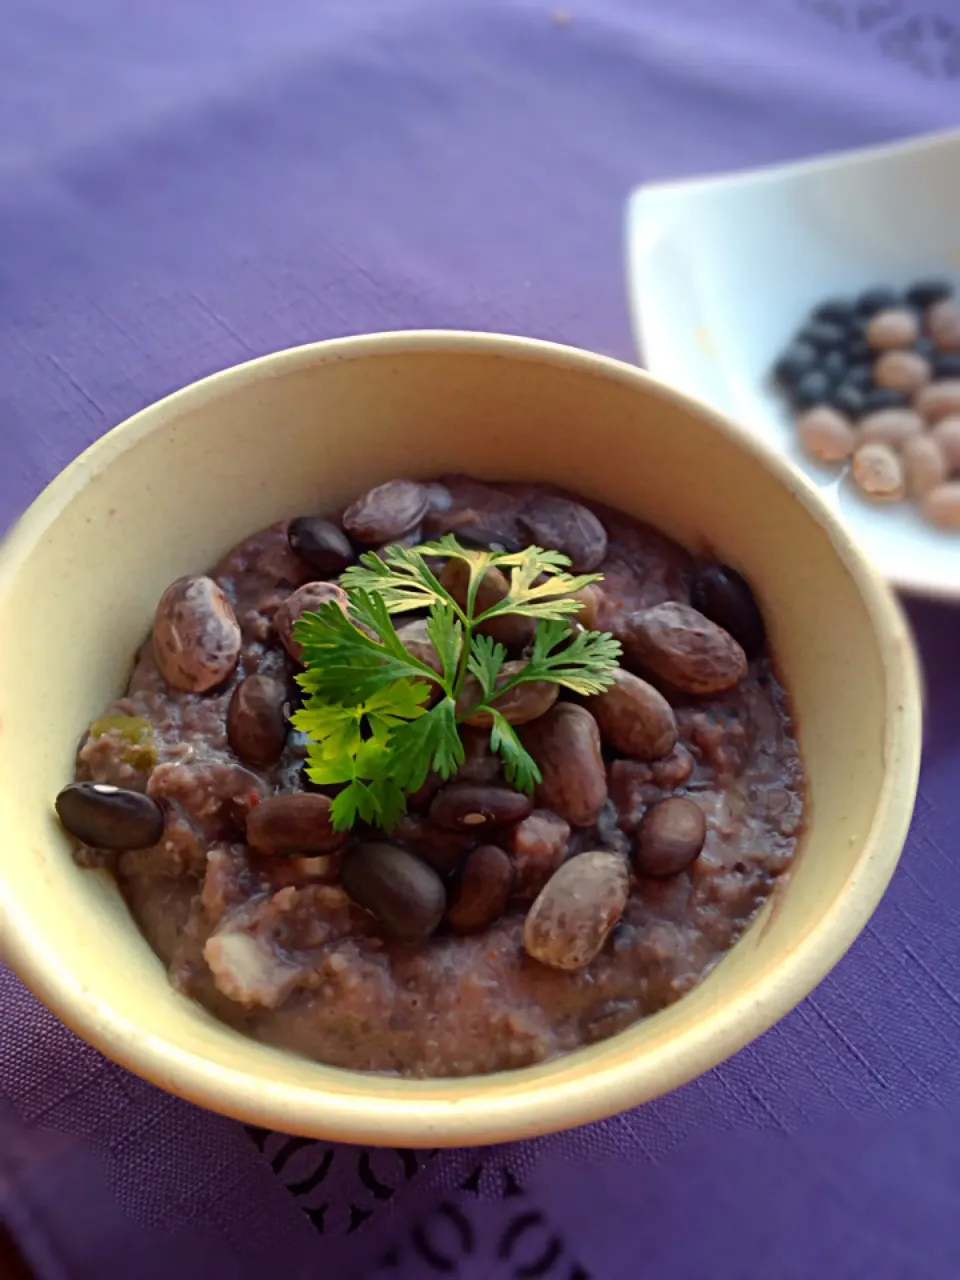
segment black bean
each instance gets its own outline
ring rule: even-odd
[[[918,281],[908,289],[905,296],[908,303],[916,308],[923,309],[952,296],[954,291],[953,286],[948,280],[931,278]]]
[[[748,657],[755,657],[763,650],[765,639],[765,628],[762,615],[749,585],[743,577],[731,567],[721,564],[705,564],[696,571],[691,586],[691,605],[701,613],[729,633],[740,645]]]
[[[501,787],[453,783],[443,788],[432,801],[429,811],[430,822],[448,830],[477,832],[482,828],[490,828],[516,823],[528,816],[534,805],[530,797],[507,787]]]
[[[903,392],[888,388],[876,387],[867,391],[864,397],[863,413],[871,413],[880,409],[906,407],[909,402],[908,396]]]
[[[864,391],[849,382],[845,382],[834,390],[830,397],[830,404],[849,417],[854,418],[859,417],[864,411],[865,395]]]
[[[848,360],[852,366],[872,359],[874,352],[861,332],[856,332],[846,346],[846,354]]]
[[[797,408],[810,408],[817,404],[828,402],[831,387],[830,380],[820,369],[814,369],[806,374],[798,381],[793,390],[793,401]]]
[[[934,377],[938,379],[955,379],[960,378],[960,353],[936,353],[933,358],[933,369]]]
[[[857,310],[863,317],[869,317],[886,309],[899,307],[902,303],[901,295],[895,290],[889,287],[875,287],[861,293],[857,300]]]
[[[916,353],[933,364],[938,354],[938,349],[931,337],[922,334],[915,342],[912,349]]]
[[[697,858],[702,850],[706,835],[705,814],[696,802],[686,797],[673,796],[663,800],[647,809],[638,829],[634,857],[635,867],[640,874],[658,877],[678,874]]]
[[[808,372],[813,369],[817,361],[817,350],[807,343],[797,342],[786,349],[779,358],[774,367],[774,376],[784,387],[791,387]]]
[[[852,300],[845,298],[834,298],[825,301],[817,306],[812,314],[813,320],[830,322],[845,327],[850,327],[856,320],[856,305]]]
[[[321,578],[338,577],[354,560],[353,548],[344,533],[333,523],[318,516],[304,516],[292,520],[288,528],[288,542],[298,557],[318,573]]]
[[[834,349],[825,353],[818,367],[834,382],[841,380],[846,371],[848,362],[844,352],[838,349]]]
[[[122,851],[146,848],[157,844],[164,833],[164,811],[155,800],[141,793],[102,783],[80,782],[70,784],[59,793],[54,805],[63,827],[86,845],[105,850]]]
[[[868,364],[856,364],[849,367],[843,381],[843,385],[852,386],[862,392],[869,390],[874,384],[874,378],[872,366]]]
[[[355,846],[348,850],[342,861],[340,874],[342,886],[353,901],[373,915],[388,934],[403,941],[422,941],[431,935],[439,924],[446,909],[446,893],[443,882],[437,872],[410,852],[385,842],[374,842]]]
[[[848,337],[848,330],[842,326],[824,321],[816,321],[804,327],[798,336],[799,341],[809,344],[819,350],[828,350],[843,345]]]

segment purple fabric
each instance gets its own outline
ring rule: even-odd
[[[288,0],[279,6],[250,1],[5,0],[0,32],[0,527],[8,524],[64,464],[104,430],[148,402],[214,369],[292,343],[357,331],[422,326],[490,328],[545,336],[632,358],[621,265],[623,200],[637,181],[770,162],[957,124],[960,40],[949,0],[570,0],[568,12],[530,0]],[[101,1059],[42,1010],[10,973],[0,973],[0,1210],[41,1280],[105,1276],[403,1276],[700,1277],[947,1278],[959,1275],[960,987],[958,820],[960,614],[931,604],[910,606],[926,664],[930,712],[920,803],[901,869],[876,916],[846,959],[812,997],[762,1039],[704,1078],[631,1114],[563,1136],[482,1152],[361,1151],[253,1132],[164,1095]]]

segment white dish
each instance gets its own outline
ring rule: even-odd
[[[786,406],[769,381],[770,366],[818,301],[881,284],[904,286],[921,277],[944,274],[960,283],[960,135],[959,131],[762,170],[642,187],[629,200],[627,222],[631,306],[638,343],[650,372],[737,420],[779,450],[806,473],[845,520],[881,572],[902,590],[960,600],[960,534],[938,531],[925,523],[910,503],[878,508],[861,499],[840,472],[819,467],[801,454]]]

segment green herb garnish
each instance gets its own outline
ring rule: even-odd
[[[532,546],[516,554],[466,549],[452,535],[412,548],[394,546],[380,554],[367,553],[339,579],[349,598],[348,615],[332,600],[297,620],[294,631],[306,669],[296,678],[309,698],[292,721],[310,740],[306,773],[317,785],[342,784],[330,814],[336,830],[349,829],[358,818],[390,830],[406,809],[406,796],[420,788],[432,770],[448,779],[465,760],[458,725],[481,710],[492,717],[491,748],[503,757],[508,782],[529,794],[541,779],[537,765],[495,703],[508,691],[525,682],[548,681],[588,696],[609,687],[621,646],[610,634],[582,630],[573,623],[580,606],[571,594],[600,579],[598,574],[573,575],[568,557]],[[538,620],[524,667],[497,682],[507,655],[503,645],[478,632],[483,623],[508,613]],[[405,650],[390,615],[427,609],[427,633],[437,653],[442,674]],[[427,557],[457,558],[470,567],[465,603],[456,601],[427,564]],[[475,609],[478,587],[491,567],[510,575],[507,596],[480,613]],[[480,698],[467,707],[458,704],[469,674],[479,683]]]

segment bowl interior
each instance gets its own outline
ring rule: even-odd
[[[878,899],[898,857],[913,800],[919,743],[919,700],[910,641],[895,605],[839,533],[810,511],[808,491],[702,413],[623,365],[541,344],[465,335],[389,335],[302,348],[221,374],[143,412],[97,444],[53,485],[14,531],[0,558],[0,848],[0,934],[14,966],[59,1015],[110,1055],[163,1086],[204,1105],[288,1132],[411,1146],[485,1142],[546,1131],[607,1114],[675,1086],[739,1047],[803,996],[845,949]],[[614,1039],[534,1069],[470,1080],[409,1082],[330,1069],[242,1038],[172,991],[107,874],[77,870],[52,814],[52,798],[71,773],[76,742],[90,720],[122,686],[159,594],[173,577],[203,568],[245,533],[284,515],[336,507],[373,483],[399,474],[425,476],[456,469],[482,476],[542,479],[563,484],[646,518],[692,546],[708,542],[751,577],[770,620],[773,643],[794,698],[810,787],[810,822],[788,892],[779,892],[740,944],[701,987],[677,1005]]]
[[[744,174],[639,189],[628,211],[631,286],[637,331],[650,371],[738,420],[800,467],[820,489],[824,499],[846,519],[880,571],[894,583],[914,591],[960,598],[960,537],[928,526],[910,502],[883,508],[865,501],[835,469],[819,467],[801,452],[788,411],[769,379],[770,367],[815,305],[827,297],[856,293],[876,283],[904,287],[921,277],[944,275],[960,280],[960,132]]]

